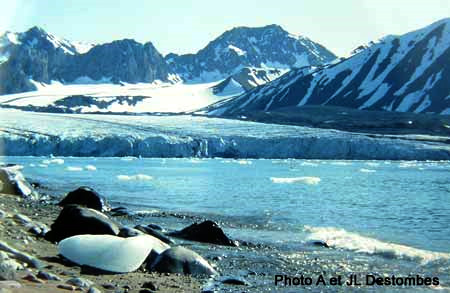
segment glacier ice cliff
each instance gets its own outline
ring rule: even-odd
[[[164,157],[216,157],[239,158],[293,158],[316,159],[366,159],[407,160],[450,160],[450,146],[446,143],[446,138],[406,135],[388,136],[348,132],[326,129],[258,123],[225,119],[190,116],[186,115],[168,116],[148,116],[65,114],[49,114],[0,109],[0,154],[11,156],[44,156],[48,155],[63,156],[119,156]]]

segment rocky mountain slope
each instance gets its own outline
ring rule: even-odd
[[[301,69],[293,70],[276,80],[233,99],[221,102],[208,108],[210,115],[222,115],[226,116],[243,115],[260,111],[268,112],[289,107],[300,107],[306,105],[322,105],[339,106],[356,109],[361,109],[405,112],[450,114],[450,45],[450,19],[443,19],[424,28],[399,36],[388,36],[359,50],[352,56],[335,64],[331,64],[308,71]]]
[[[37,27],[34,27],[23,33],[7,33],[0,38],[0,78],[1,82],[0,89],[0,94],[14,93],[35,90],[36,86],[32,82],[49,83],[53,80],[71,83],[112,82],[128,82],[132,83],[141,82],[152,82],[156,80],[167,81],[173,78],[167,65],[162,56],[150,42],[142,44],[132,40],[126,39],[95,46],[81,46],[58,38]]]
[[[305,37],[290,34],[278,25],[270,25],[256,28],[244,27],[238,27],[227,31],[211,42],[204,48],[195,54],[178,55],[169,53],[165,58],[172,70],[186,80],[201,82],[206,82],[225,78],[230,75],[236,73],[244,67],[288,69],[293,67],[314,66],[322,65],[336,59],[336,56],[320,44],[316,43]]]
[[[313,42],[306,38],[291,35],[278,26],[273,25],[260,28],[234,28],[210,43],[206,48],[193,55],[180,55],[170,54],[164,58],[150,42],[143,44],[130,39],[119,40],[99,45],[84,45],[57,38],[36,26],[23,33],[6,32],[0,39],[0,94],[9,94],[37,90],[35,82],[47,84],[56,81],[64,83],[151,83],[156,81],[167,82],[176,82],[183,81],[190,82],[219,81],[233,74],[237,74],[247,66],[251,70],[255,67],[265,67],[257,70],[287,70],[293,67],[304,65],[320,65],[335,59],[334,55],[322,46]],[[255,85],[273,79],[265,78]],[[249,89],[245,84],[244,89]]]

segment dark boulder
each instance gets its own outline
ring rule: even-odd
[[[45,235],[45,239],[54,242],[58,242],[66,238],[77,235],[88,234],[101,234],[118,235],[119,231],[118,225],[102,213],[96,210],[72,205],[67,205],[61,212],[55,221],[51,226],[51,230]]]
[[[330,248],[328,244],[325,241],[321,240],[314,240],[309,242],[312,246],[316,246],[321,247]]]
[[[207,261],[195,252],[186,248],[180,246],[176,246],[168,249],[158,256],[153,263],[147,263],[147,269],[151,271],[156,271],[162,273],[180,273],[198,275],[212,275],[216,274],[216,272]]]
[[[129,216],[130,214],[130,212],[126,209],[128,208],[122,207],[115,207],[117,208],[112,208],[110,211],[110,215],[115,217],[122,216]]]
[[[93,189],[88,187],[82,186],[77,189],[70,192],[66,195],[66,197],[59,202],[59,206],[64,206],[72,204],[83,206],[100,211],[106,211],[110,209],[105,199]]]
[[[121,237],[126,238],[133,237],[144,234],[143,232],[137,229],[128,227],[121,227],[118,236]]]
[[[227,236],[225,234],[218,224],[212,221],[208,220],[199,224],[195,223],[179,231],[172,232],[168,235],[189,240],[215,244],[227,246],[237,246],[237,244]]]
[[[149,226],[138,225],[134,227],[136,229],[152,236],[159,239],[165,243],[168,244],[174,244],[175,242],[171,239],[165,235],[161,233],[161,232],[154,229]]]
[[[245,280],[245,279],[238,277],[224,277],[221,281],[223,284],[232,285],[246,286],[250,286],[250,283]]]

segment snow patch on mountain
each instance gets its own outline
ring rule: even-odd
[[[293,69],[282,77],[265,85],[219,105],[214,105],[208,109],[210,114],[233,115],[241,115],[248,111],[269,111],[279,108],[308,105],[323,105],[340,106],[358,109],[380,110],[423,113],[422,112],[444,113],[450,106],[450,101],[446,99],[450,90],[450,69],[448,61],[450,57],[450,19],[444,19],[421,29],[399,36],[389,36],[363,46],[347,59],[340,59],[313,69],[309,67],[308,71]],[[278,66],[281,64],[268,64]]]

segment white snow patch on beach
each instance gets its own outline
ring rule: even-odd
[[[152,178],[154,177],[143,174],[137,174],[135,175],[118,175],[117,178],[118,180],[123,181],[146,181],[154,179]]]
[[[287,183],[285,184],[298,183],[302,183],[310,185],[316,185],[322,180],[318,177],[312,177],[306,176],[304,177],[294,177],[290,178],[274,177],[270,177],[270,179],[273,183],[282,184]]]

